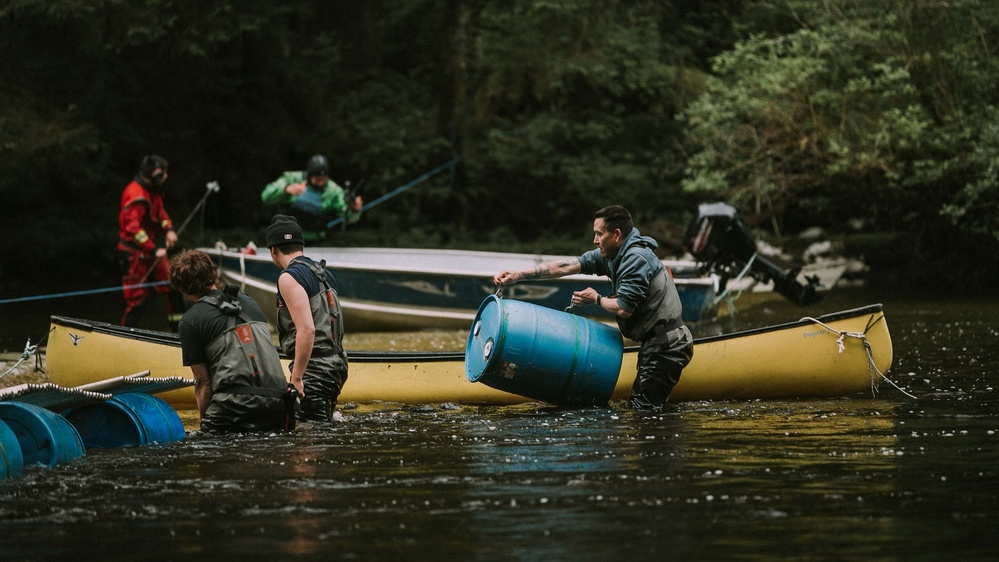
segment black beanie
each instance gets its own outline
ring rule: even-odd
[[[291,216],[281,214],[273,215],[272,222],[267,230],[266,239],[266,244],[268,248],[279,245],[286,244],[295,243],[304,245],[303,231],[295,218]]]

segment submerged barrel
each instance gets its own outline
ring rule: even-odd
[[[607,325],[582,317],[516,300],[503,299],[492,294],[481,303],[469,333],[465,354],[465,374],[469,381],[482,383],[499,390],[558,405],[605,405],[611,397],[619,375],[623,356],[623,341],[619,331]]]
[[[0,421],[0,480],[10,477],[16,477],[21,475],[23,471],[23,458],[20,444],[15,434],[5,422]]]
[[[79,434],[73,426],[63,417],[37,405],[12,401],[0,402],[0,419],[11,429],[20,445],[23,464],[28,466],[36,464],[54,466],[68,463],[84,455],[85,449]]]
[[[96,448],[115,448],[133,445],[143,445],[153,443],[165,443],[182,440],[185,436],[184,427],[177,412],[165,401],[157,397],[142,393],[127,393],[117,395],[106,401],[68,410],[63,414],[77,430],[86,446]]]

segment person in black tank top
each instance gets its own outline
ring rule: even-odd
[[[317,263],[305,256],[302,229],[294,217],[279,214],[274,216],[268,229],[266,241],[274,264],[283,270],[278,279],[277,313],[279,337],[284,352],[292,360],[290,381],[302,396],[300,420],[324,423],[333,421],[336,404],[341,390],[347,379],[347,355],[342,347],[343,319],[336,291],[324,263]]]

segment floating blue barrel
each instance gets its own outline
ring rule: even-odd
[[[20,444],[15,434],[5,422],[0,421],[0,480],[10,477],[15,477],[21,475],[23,468],[23,457]]]
[[[132,445],[143,445],[153,443],[165,443],[182,440],[185,436],[184,427],[177,412],[165,401],[157,397],[142,393],[128,393],[117,395],[106,401],[71,409],[63,414],[78,431],[86,447],[103,448],[114,448]]]
[[[605,405],[611,397],[620,371],[623,354],[623,343],[620,331],[607,325],[582,317],[516,300],[503,299],[492,294],[481,303],[470,331],[465,351],[465,373],[468,381],[484,383],[492,388],[559,405]]]
[[[85,452],[84,444],[75,428],[64,418],[44,408],[31,404],[12,401],[0,402],[0,420],[6,423],[15,435],[20,446],[24,465],[40,464],[47,466],[54,466],[64,464],[83,456]]]

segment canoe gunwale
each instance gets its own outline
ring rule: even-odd
[[[865,332],[878,322],[883,320],[883,315],[877,316],[883,309],[883,305],[879,303],[823,315],[804,317],[796,321],[716,335],[696,338],[695,344],[712,342],[796,328],[811,324],[828,324],[841,320],[869,314],[873,316],[869,321]]]

